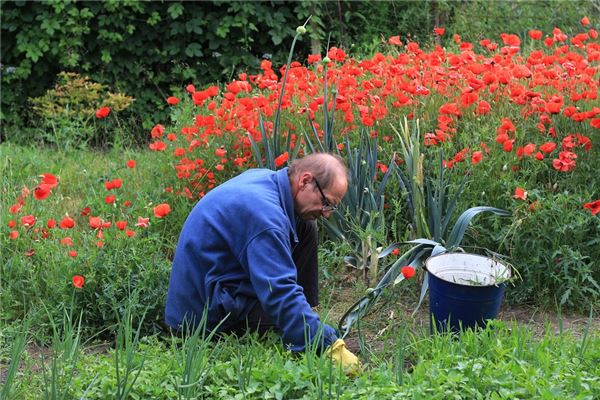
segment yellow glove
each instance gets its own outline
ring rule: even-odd
[[[361,367],[358,358],[351,352],[347,349],[345,343],[343,339],[338,339],[326,350],[325,355],[331,359],[337,366],[341,366],[343,371],[350,377],[356,377],[361,371]]]

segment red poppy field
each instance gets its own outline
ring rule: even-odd
[[[388,39],[383,51],[361,59],[353,58],[343,50],[332,46],[324,57],[316,54],[280,67],[265,59],[257,75],[243,73],[227,84],[198,88],[192,83],[165,99],[165,106],[171,108],[171,121],[158,121],[149,133],[150,143],[144,152],[117,152],[110,165],[97,176],[63,178],[60,166],[8,173],[2,198],[3,307],[11,318],[19,318],[31,310],[44,295],[56,297],[50,303],[73,299],[83,308],[92,326],[104,327],[112,318],[105,309],[111,301],[121,301],[133,283],[152,286],[147,303],[153,306],[150,320],[159,327],[165,281],[178,231],[192,205],[218,184],[256,164],[251,142],[262,142],[262,131],[279,135],[282,143],[289,141],[289,151],[271,155],[277,168],[284,167],[294,156],[309,152],[305,138],[315,133],[323,138],[325,126],[332,129],[340,150],[358,144],[358,130],[365,128],[378,145],[377,180],[387,172],[390,158],[400,170],[404,167],[398,134],[394,130],[406,117],[414,130],[418,120],[425,159],[434,159],[443,149],[444,167],[456,177],[469,173],[469,183],[460,200],[464,207],[482,203],[512,211],[513,217],[505,222],[483,221],[470,231],[470,244],[480,244],[506,255],[521,276],[508,298],[513,301],[546,304],[555,302],[582,312],[600,297],[600,179],[597,146],[600,133],[600,46],[595,26],[586,18],[581,20],[581,33],[569,37],[556,27],[551,33],[532,30],[523,38],[511,33],[473,43],[461,41],[460,36],[436,27],[437,38],[452,35],[451,46],[425,48],[396,36]],[[383,231],[389,242],[408,239],[398,184],[391,182],[386,191],[386,215],[397,222]],[[110,108],[99,103],[95,117],[99,127],[119,118]],[[14,301],[21,290],[31,295],[25,300]]]
[[[423,46],[396,35],[381,41],[377,52],[360,58],[337,47],[282,66],[263,59],[259,73],[241,73],[230,82],[201,87],[192,82],[163,96],[171,119],[156,122],[142,148],[126,147],[71,149],[1,144],[2,174],[0,245],[0,368],[0,397],[20,398],[152,398],[334,398],[404,398],[550,398],[559,397],[595,398],[600,391],[597,357],[600,342],[592,329],[600,298],[600,99],[600,43],[597,30],[599,21],[583,17],[577,34],[567,35],[558,27],[548,33],[533,29],[519,36],[511,32],[470,43],[442,27],[434,28],[432,45]],[[266,165],[279,169],[330,140],[327,145],[347,159],[351,169],[369,165],[375,173],[371,182],[354,175],[349,187],[362,194],[382,187],[384,198],[380,212],[358,208],[353,211],[367,218],[367,227],[354,227],[376,247],[415,239],[414,213],[403,176],[415,187],[447,175],[444,191],[455,192],[459,186],[458,210],[485,204],[511,212],[507,218],[476,217],[462,241],[466,250],[486,248],[504,256],[516,274],[506,292],[506,305],[590,315],[589,322],[574,338],[547,325],[545,337],[501,320],[482,336],[469,331],[459,338],[434,335],[410,314],[417,303],[424,270],[406,264],[399,269],[403,282],[385,293],[386,302],[366,319],[363,328],[369,343],[354,330],[347,342],[364,364],[363,375],[353,380],[337,373],[315,353],[295,357],[280,349],[277,338],[229,337],[216,344],[203,337],[171,338],[164,327],[164,304],[172,259],[179,231],[193,205],[214,187],[249,168]],[[321,229],[322,317],[333,326],[348,307],[369,290],[365,272],[349,268],[344,258],[356,248]],[[96,130],[119,133],[119,111],[100,103],[88,117]],[[380,278],[401,253],[397,247],[371,273]],[[408,158],[403,126],[418,139],[418,151]],[[376,157],[354,158],[367,140],[374,145]],[[27,348],[30,357],[22,361],[27,341],[42,345],[42,350]],[[104,341],[104,351],[85,347],[97,340]],[[342,203],[340,213],[352,212]],[[297,38],[307,31],[299,26]]]

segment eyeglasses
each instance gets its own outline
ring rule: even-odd
[[[329,212],[333,212],[337,210],[337,205],[332,204],[326,197],[320,186],[318,182],[314,177],[313,179],[315,183],[315,184],[321,195],[322,209],[322,211]]]

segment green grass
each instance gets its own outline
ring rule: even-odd
[[[594,399],[600,395],[600,338],[596,332],[585,331],[582,336],[576,337],[566,332],[557,334],[549,327],[541,337],[537,337],[526,327],[498,322],[480,332],[467,332],[459,337],[405,331],[380,338],[381,343],[386,342],[387,353],[373,353],[363,366],[365,372],[354,380],[342,375],[324,358],[309,353],[297,356],[285,351],[273,334],[262,340],[253,335],[241,338],[227,337],[217,342],[199,339],[194,344],[203,350],[200,359],[204,366],[196,380],[182,387],[189,348],[181,340],[155,336],[142,338],[127,350],[123,347],[120,354],[129,358],[130,374],[127,381],[131,398],[178,399],[178,389],[187,391],[189,398],[292,399],[338,398],[344,399],[394,398],[467,399],[561,398]],[[124,398],[117,396],[118,388],[123,386],[124,363],[119,364],[121,386],[118,382],[114,348],[98,352],[90,347],[75,358],[72,366],[64,365],[63,373],[54,381],[66,394],[63,398],[84,398],[91,399]],[[13,385],[13,392],[21,394],[23,399],[36,399],[41,397],[47,382],[39,368],[39,360],[26,355]],[[60,382],[67,382],[67,375],[71,380],[69,385],[60,387]],[[49,369],[51,361],[45,360],[45,368]]]

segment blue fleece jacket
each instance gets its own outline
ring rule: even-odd
[[[221,329],[226,329],[229,321],[233,323],[244,319],[258,301],[264,310],[281,331],[284,344],[293,351],[304,351],[306,334],[310,341],[314,339],[321,325],[323,345],[328,346],[337,339],[333,327],[321,323],[317,314],[313,312],[304,295],[302,287],[298,285],[296,268],[292,258],[292,249],[297,244],[296,223],[292,195],[286,168],[276,172],[264,169],[249,170],[210,191],[193,209],[185,222],[180,235],[171,272],[166,304],[166,323],[173,328],[179,328],[184,320],[199,322],[206,305],[208,309],[208,327],[213,328],[229,314]]]

